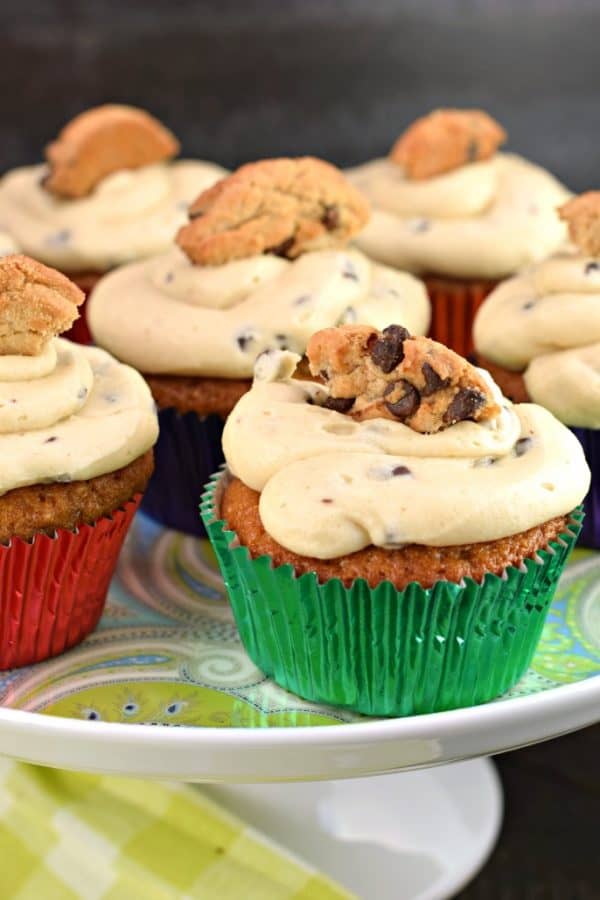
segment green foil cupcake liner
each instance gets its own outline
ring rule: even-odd
[[[519,568],[509,567],[499,576],[490,573],[479,583],[467,578],[460,584],[440,580],[429,590],[414,582],[401,592],[387,581],[373,588],[360,578],[347,588],[336,578],[320,584],[315,572],[297,576],[290,564],[274,567],[269,556],[254,558],[219,517],[220,498],[229,476],[222,471],[211,478],[202,497],[201,514],[223,575],[242,642],[253,663],[282,687],[310,701],[346,707],[367,715],[402,716],[435,712],[484,703],[502,694],[518,681],[531,662],[560,575],[581,528],[582,508],[574,511],[567,531]]]

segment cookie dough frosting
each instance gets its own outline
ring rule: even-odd
[[[107,105],[83,113],[70,122],[46,151],[48,164],[25,167],[10,171],[0,182],[0,227],[7,231],[26,254],[71,273],[87,269],[104,271],[134,259],[149,257],[167,249],[177,230],[186,220],[187,206],[196,195],[223,176],[225,169],[207,162],[187,160],[171,161],[180,148],[176,138],[158,121],[142,110],[127,106]]]
[[[260,494],[260,515],[267,532],[284,547],[303,556],[330,559],[373,545],[393,548],[414,542],[434,547],[488,541],[513,535],[569,512],[581,502],[589,487],[589,473],[578,440],[546,410],[534,404],[510,405],[489,379],[500,408],[496,417],[480,422],[462,421],[434,434],[421,434],[402,423],[379,418],[360,422],[320,405],[323,386],[291,379],[298,358],[287,352],[275,351],[258,359],[253,387],[238,403],[225,426],[223,445],[230,472]]]
[[[319,329],[342,322],[371,322],[383,326],[401,318],[416,333],[425,333],[429,324],[429,304],[424,287],[415,277],[375,264],[360,252],[345,245],[365,225],[369,212],[366,202],[333,165],[308,157],[265,160],[244,166],[202,194],[190,207],[190,223],[180,229],[175,249],[157,258],[122,268],[103,279],[93,292],[88,317],[95,341],[145,373],[232,378],[251,378],[255,359],[264,349],[277,348],[303,353],[310,336]]]
[[[381,327],[400,319],[416,334],[426,333],[429,323],[429,303],[422,283],[410,275],[374,263],[357,250],[337,249],[306,252],[293,261],[265,253],[215,266],[194,265],[178,247],[164,255],[124,267],[106,276],[96,287],[89,302],[88,320],[96,342],[144,373],[239,378],[252,377],[255,358],[266,348],[286,348],[302,354],[311,335],[317,330],[342,322],[369,322]]]
[[[348,171],[348,178],[367,196],[373,207],[371,220],[356,240],[358,247],[375,259],[413,272],[463,278],[501,278],[545,257],[557,249],[566,238],[566,230],[555,214],[556,206],[568,199],[569,193],[554,177],[540,167],[516,155],[496,152],[496,146],[502,138],[486,145],[486,154],[472,149],[485,146],[482,138],[470,138],[460,130],[471,126],[465,111],[439,111],[412,126],[398,143],[388,158],[377,159]],[[426,175],[415,175],[412,167],[431,159],[437,164],[425,169]],[[439,136],[439,118],[453,127],[449,135]],[[406,138],[418,127],[417,138],[406,144]],[[457,142],[465,151],[462,158],[457,153]],[[474,111],[475,123],[485,113]]]
[[[474,326],[475,347],[480,355],[507,369],[522,372],[528,393],[534,402],[543,405],[567,425],[600,429],[600,261],[587,257],[574,250],[557,255],[502,284],[492,292],[479,311]]]

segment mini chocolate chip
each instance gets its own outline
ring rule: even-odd
[[[403,420],[410,417],[418,410],[420,403],[420,396],[418,391],[411,383],[404,379],[397,382],[388,384],[384,392],[384,398],[391,398],[385,401],[385,405],[388,411],[398,419]]]
[[[174,273],[172,272],[168,272],[165,276],[164,282],[168,284],[172,282],[174,278]]]
[[[339,226],[340,222],[339,208],[335,205],[326,205],[321,221],[328,231],[333,231]]]
[[[56,442],[58,440],[57,436],[51,436],[44,441],[45,444]]]
[[[182,203],[183,208],[188,211],[189,220],[192,221],[200,218],[204,215],[204,211],[200,210],[196,210],[192,212],[188,207],[186,203]]]
[[[467,149],[467,162],[473,162],[477,160],[478,152],[479,148],[477,140],[473,139],[469,142]]]
[[[111,394],[106,394],[105,396],[104,394],[104,399],[107,403],[112,404],[116,403],[118,399],[117,395]]]
[[[289,345],[288,338],[285,334],[279,333],[274,336],[280,350],[289,350]]]
[[[407,466],[403,465],[398,465],[393,468],[391,472],[392,476],[403,476],[412,475],[411,470]]]
[[[88,389],[85,387],[81,387],[77,394],[77,398],[78,400],[82,400],[86,398],[88,394]]]
[[[473,388],[465,388],[458,391],[449,405],[442,419],[446,425],[450,425],[456,422],[471,418],[485,402],[485,395],[478,390]]]
[[[312,295],[308,294],[300,296],[293,301],[293,306],[301,306],[306,304],[312,300]]]
[[[585,275],[588,275],[592,273],[600,270],[600,263],[596,261],[593,261],[586,264],[585,269]]]
[[[264,252],[275,255],[280,257],[287,258],[288,252],[294,244],[295,238],[291,237],[277,245],[271,248],[269,248]]]
[[[536,304],[535,300],[531,300],[526,302],[522,305],[522,309],[524,310],[528,310],[533,309]]]
[[[514,450],[516,456],[518,457],[522,456],[529,450],[530,450],[533,443],[532,439],[529,437],[524,437],[526,438],[521,438],[515,443]]]
[[[342,277],[357,281],[359,280],[357,271],[353,263],[350,259],[345,259],[343,264],[342,271]]]
[[[333,397],[327,397],[322,404],[324,408],[341,413],[347,413],[353,405],[355,401],[355,397],[346,398],[340,397],[337,398]]]
[[[241,351],[245,351],[250,343],[252,343],[254,339],[254,336],[252,332],[248,330],[242,332],[236,337],[236,341]]]
[[[488,467],[493,465],[499,461],[499,457],[488,457],[490,456],[477,459],[473,462],[473,467],[477,468],[484,467]]]
[[[370,348],[370,353],[371,359],[385,374],[389,374],[404,358],[403,342],[411,336],[408,330],[399,325],[392,325],[383,330],[382,337],[375,341]]]
[[[451,379],[449,378],[443,379],[428,362],[424,362],[422,366],[422,373],[425,380],[425,386],[421,391],[422,396],[426,397],[449,386]]]
[[[324,504],[329,504],[333,503],[333,500],[330,498],[322,498],[321,501]]]

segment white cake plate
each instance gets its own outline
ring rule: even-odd
[[[494,843],[501,816],[500,792],[491,764],[478,758],[547,739],[600,721],[600,648],[600,556],[580,552],[563,577],[534,661],[524,679],[506,697],[482,706],[402,719],[368,719],[339,709],[311,704],[276,687],[252,663],[241,648],[209,545],[161,529],[139,516],[121,559],[101,625],[82,647],[36,667],[0,674],[0,754],[43,765],[137,777],[213,783],[212,794],[362,897],[431,900],[452,896],[483,862]],[[365,781],[362,777],[383,773],[403,773]],[[330,780],[329,784],[265,784]],[[416,772],[463,760],[473,761]]]

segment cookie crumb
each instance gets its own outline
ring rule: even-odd
[[[558,208],[559,217],[567,223],[570,238],[579,250],[592,257],[600,257],[600,191],[590,191],[573,198]],[[587,275],[596,268],[596,264],[592,262],[587,264],[585,271]]]

